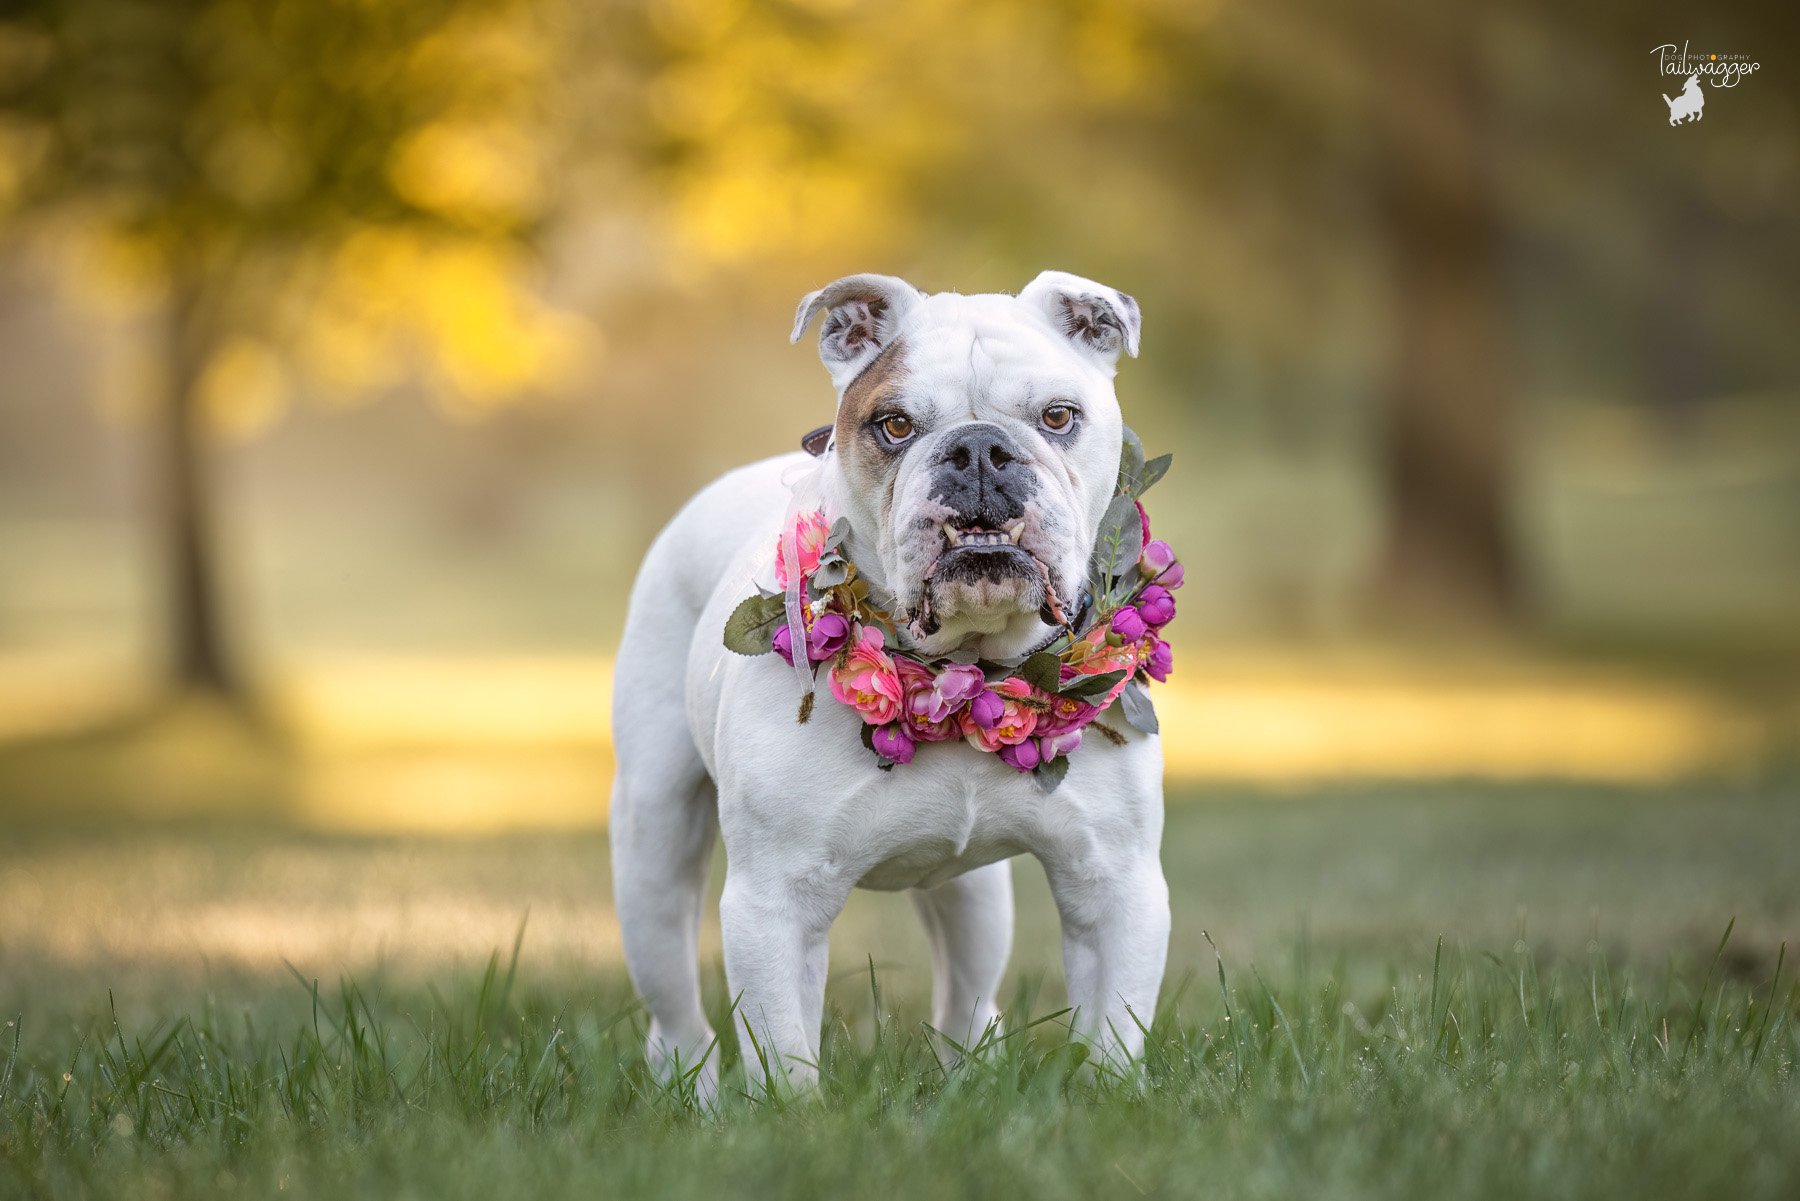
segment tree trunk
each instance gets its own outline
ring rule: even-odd
[[[166,636],[171,683],[178,689],[210,693],[242,706],[248,702],[243,682],[231,653],[215,560],[214,515],[205,428],[199,386],[208,346],[200,287],[189,279],[175,283],[167,333],[168,388],[155,436],[158,442],[161,536],[164,569]]]
[[[1409,52],[1388,55],[1407,66],[1378,80],[1380,183],[1388,232],[1394,293],[1395,345],[1382,450],[1387,490],[1388,522],[1385,579],[1390,595],[1504,615],[1519,604],[1516,553],[1510,531],[1511,394],[1498,251],[1498,222],[1493,205],[1475,15],[1462,5],[1402,6],[1410,18],[1399,35]]]

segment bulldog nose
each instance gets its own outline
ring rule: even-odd
[[[997,530],[1020,517],[1038,482],[1017,443],[1000,427],[986,423],[970,423],[956,432],[941,449],[936,476],[936,499],[952,510],[961,524]]]

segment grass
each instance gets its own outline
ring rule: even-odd
[[[162,949],[149,961],[31,940],[0,916],[0,996],[12,1025],[0,1050],[0,1197],[529,1197],[771,1195],[1374,1197],[1790,1197],[1800,1193],[1800,995],[1782,943],[1800,911],[1791,859],[1800,812],[1792,785],[1637,794],[1529,788],[1213,800],[1172,810],[1166,850],[1177,911],[1172,970],[1141,1071],[1125,1075],[1091,1063],[1066,1034],[1040,877],[1020,870],[1021,946],[1005,1027],[963,1057],[945,1056],[920,1022],[925,982],[901,901],[863,897],[836,945],[819,1095],[797,1101],[745,1096],[735,1040],[725,1039],[727,1093],[716,1113],[647,1077],[640,1052],[644,1021],[615,967],[567,957],[533,967],[533,949],[605,882],[594,841],[394,842],[299,840],[277,831],[25,832],[0,849],[0,905],[37,891],[71,907],[110,884],[102,916],[134,904],[192,915],[189,905],[338,884],[370,908],[384,878],[543,905],[485,961],[348,957],[349,974],[211,961],[201,969]],[[721,1029],[728,1003],[714,970],[707,993]]]

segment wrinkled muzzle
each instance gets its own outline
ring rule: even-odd
[[[896,598],[918,638],[928,639],[941,634],[996,633],[1023,615],[1059,622],[1074,600],[1067,582],[1084,561],[1073,504],[1025,447],[1000,426],[986,422],[969,422],[953,427],[915,451],[896,509]]]

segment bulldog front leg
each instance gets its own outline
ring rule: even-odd
[[[1066,985],[1077,1033],[1090,1040],[1101,1057],[1118,1067],[1142,1055],[1145,1029],[1152,1021],[1166,962],[1170,925],[1169,895],[1154,841],[1119,852],[1092,849],[1065,856],[1041,857],[1061,917]]]
[[[719,907],[727,981],[733,998],[741,1052],[753,1095],[766,1088],[800,1091],[816,1085],[831,925],[849,896],[850,882],[838,883],[821,864],[818,871],[797,871],[788,863],[783,871],[762,870],[733,855],[728,844],[728,871]]]

